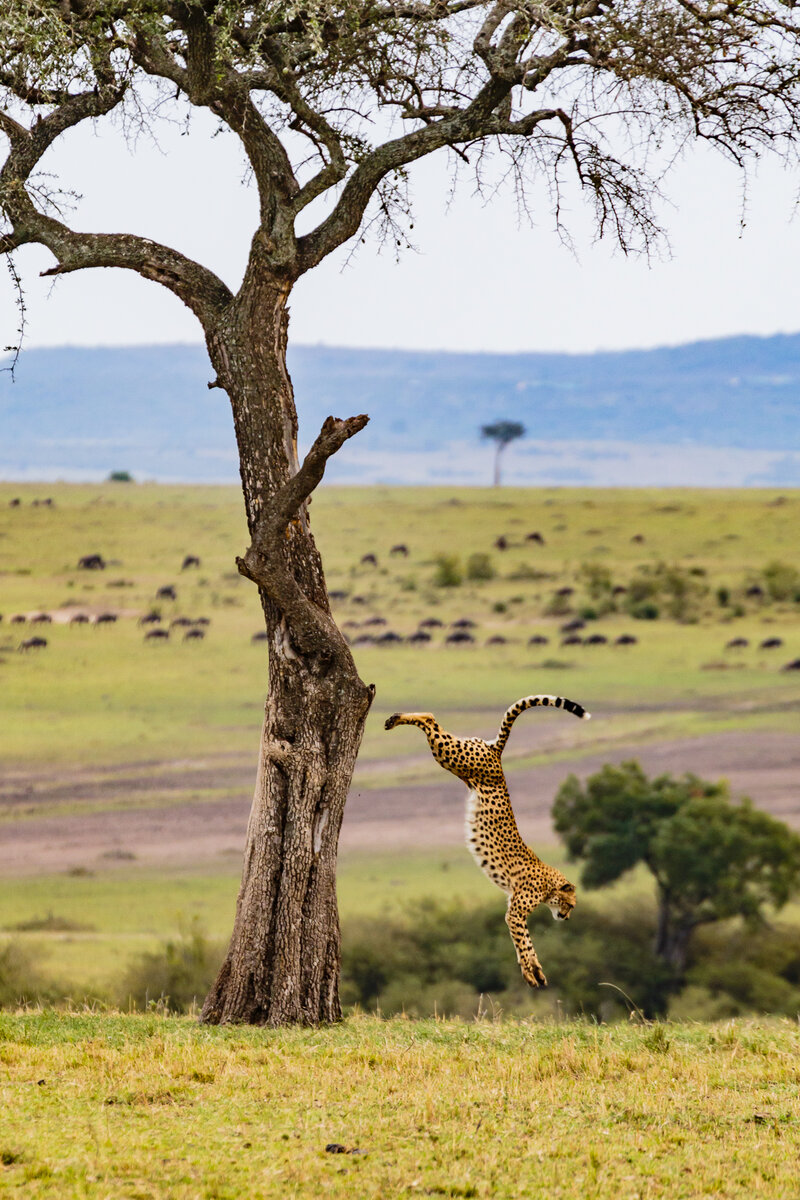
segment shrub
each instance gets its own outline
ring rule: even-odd
[[[165,942],[159,950],[142,953],[129,966],[122,979],[118,1001],[120,1008],[145,1008],[154,1003],[171,1012],[183,1013],[205,997],[215,979],[224,955],[224,947],[208,940],[199,922],[195,919],[181,929],[178,939]]]
[[[0,947],[0,1007],[16,1007],[21,1004],[38,1003],[53,1003],[58,996],[59,990],[55,984],[44,979],[40,972],[37,964],[41,957],[41,952],[34,953],[31,948],[16,940],[11,940]]]
[[[435,560],[436,569],[434,573],[433,582],[436,587],[457,587],[463,583],[463,574],[459,557],[452,555],[439,555]]]
[[[472,581],[488,581],[495,578],[496,573],[489,555],[485,553],[473,553],[467,561],[467,578]]]
[[[108,482],[120,482],[125,483],[134,482],[133,476],[127,470],[117,470],[110,472],[108,478]]]
[[[599,601],[606,599],[611,595],[613,587],[613,581],[609,567],[596,563],[584,563],[580,573],[589,596],[592,600]]]
[[[730,601],[730,589],[725,586],[719,586],[716,591],[716,596],[717,602],[720,607],[724,607],[728,605]]]
[[[633,618],[641,620],[655,620],[659,618],[660,612],[658,605],[651,601],[646,601],[639,603],[630,605],[628,611]]]
[[[791,565],[775,560],[767,565],[762,572],[767,591],[772,600],[779,601],[789,600],[793,598],[800,584],[800,573]]]

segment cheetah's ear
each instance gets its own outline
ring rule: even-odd
[[[568,882],[561,886],[560,891],[567,893],[574,893],[575,889],[574,885]]]

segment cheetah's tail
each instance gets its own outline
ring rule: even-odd
[[[505,714],[497,737],[492,744],[501,753],[508,739],[513,723],[522,712],[529,708],[537,706],[549,706],[563,709],[579,718],[590,720],[591,714],[580,705],[564,697],[542,694],[522,698],[509,708]]]

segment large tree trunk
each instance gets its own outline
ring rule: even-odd
[[[338,992],[340,949],[336,886],[337,847],[344,806],[373,692],[360,679],[345,642],[332,620],[320,558],[310,528],[305,497],[269,545],[262,535],[290,480],[298,481],[297,424],[292,390],[285,364],[288,286],[263,278],[244,288],[223,326],[208,335],[209,353],[232,404],[248,523],[253,543],[239,569],[259,583],[269,645],[269,683],[256,785],[249,823],[234,929],[228,953],[200,1017],[207,1023],[306,1024],[333,1021],[341,1016]]]
[[[671,967],[679,979],[684,976],[688,960],[689,947],[695,923],[687,918],[682,920],[673,910],[669,897],[661,893],[659,900],[658,921],[655,948],[655,954]]]

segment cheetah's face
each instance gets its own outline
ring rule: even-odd
[[[563,920],[568,919],[576,903],[576,897],[574,885],[566,881],[555,890],[545,901],[550,908],[554,919]]]

